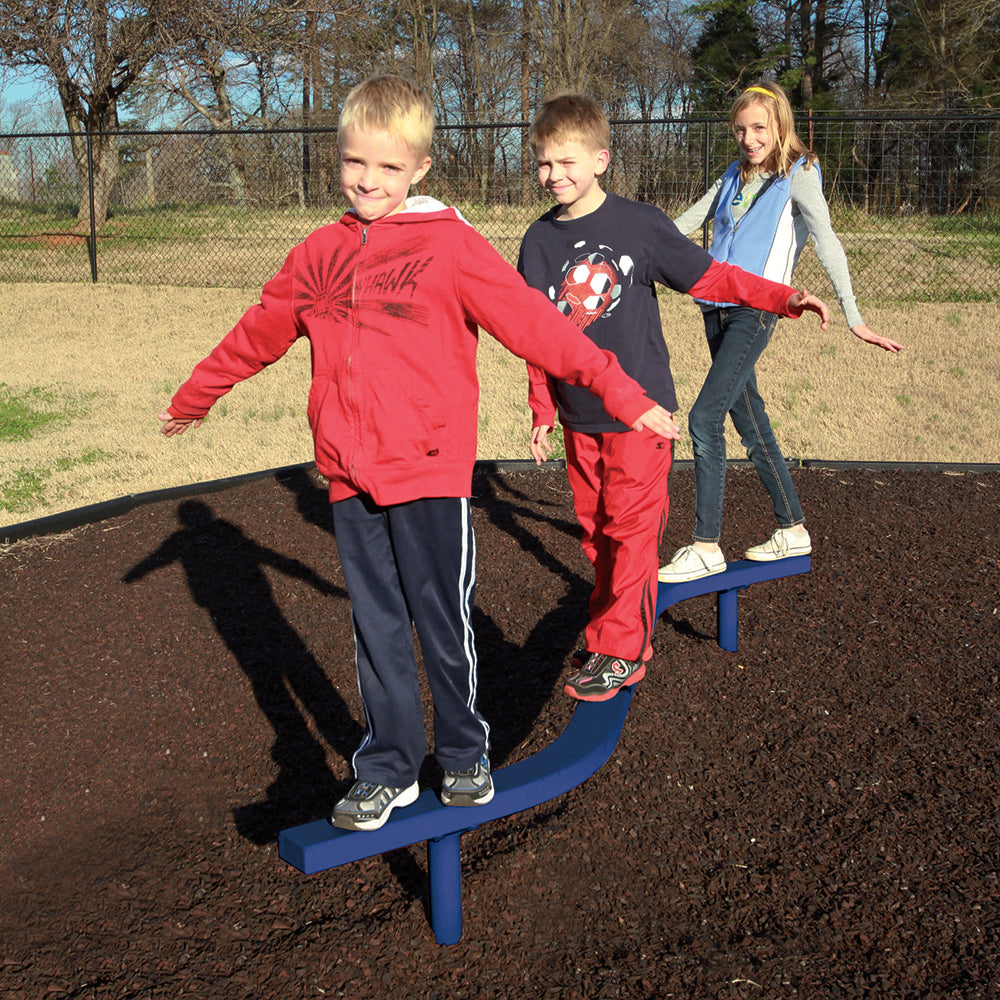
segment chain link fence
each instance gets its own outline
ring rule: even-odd
[[[317,227],[335,220],[344,208],[338,185],[334,133],[328,130],[271,130],[231,133],[182,131],[124,132],[118,136],[119,165],[106,222],[98,226],[90,219],[92,178],[80,176],[68,134],[0,135],[0,280],[11,282],[97,282],[258,288],[278,269],[290,248]],[[800,133],[819,154],[834,225],[848,253],[855,284],[868,301],[963,301],[996,299],[1000,292],[1000,117],[822,116],[798,121]],[[548,204],[535,179],[523,124],[486,124],[439,127],[432,152],[435,162],[422,191],[458,208],[509,259],[514,260],[523,230]],[[613,122],[613,156],[606,187],[626,196],[656,204],[674,216],[691,204],[736,156],[727,121],[677,119]],[[820,290],[829,286],[808,247],[796,273],[797,282]]]

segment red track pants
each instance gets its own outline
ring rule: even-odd
[[[582,548],[595,569],[595,584],[590,600],[586,640],[587,650],[634,660],[649,660],[657,594],[658,549],[669,511],[668,478],[672,456],[672,443],[647,430],[590,434],[564,429],[568,476],[573,493],[576,514],[583,531]]]

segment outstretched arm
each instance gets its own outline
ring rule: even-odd
[[[179,535],[175,533],[168,538],[155,552],[151,553],[131,568],[122,577],[120,581],[127,584],[140,579],[155,570],[168,565],[173,562],[179,557],[181,546]]]
[[[269,565],[291,578],[299,579],[311,585],[320,593],[332,596],[345,596],[346,592],[342,587],[338,587],[319,575],[314,570],[297,559],[285,556],[270,549],[258,546],[255,551],[261,565]]]
[[[820,316],[823,329],[827,328],[829,311],[825,303],[805,290],[797,291],[791,286],[770,280],[728,263],[711,260],[705,272],[687,291],[692,297],[713,303],[734,303],[784,316],[799,317],[804,310],[815,312]]]
[[[714,218],[718,204],[718,196],[725,174],[716,179],[712,186],[696,203],[674,219],[675,225],[683,235],[688,236],[693,232],[704,227]]]
[[[829,278],[851,331],[860,339],[892,353],[897,353],[904,346],[888,338],[879,336],[865,324],[858,310],[853,289],[846,255],[842,243],[833,231],[828,206],[823,194],[818,170],[798,170],[793,174],[791,182],[791,195],[809,230],[817,255]]]

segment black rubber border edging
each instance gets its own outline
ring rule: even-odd
[[[315,469],[315,462],[306,462],[237,476],[134,494],[129,494],[110,500],[0,528],[0,544],[7,544],[43,535],[59,533],[124,514],[138,507],[165,500],[177,500],[192,496],[219,492],[248,483],[271,477],[276,479],[291,472]],[[475,468],[475,474],[493,471],[526,471],[538,468],[532,460],[477,461]],[[544,462],[546,468],[562,470],[566,468],[563,460]]]
[[[269,477],[276,478],[295,471],[315,469],[314,461],[231,477],[136,494],[128,494],[115,499],[0,528],[0,544],[8,544],[34,537],[62,532],[124,514],[138,507],[156,502],[218,492]],[[882,463],[804,459],[789,459],[789,468],[844,470],[866,469],[871,471],[890,470],[944,472],[955,474],[1000,471],[1000,465],[989,463],[920,463],[914,462]],[[492,472],[565,470],[565,460],[551,460],[538,467],[532,460],[496,460],[476,462],[474,475]],[[693,468],[693,460],[680,460],[673,463],[672,469]],[[744,458],[726,463],[732,467],[748,467],[753,464]]]

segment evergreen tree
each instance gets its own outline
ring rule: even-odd
[[[693,108],[696,113],[727,113],[732,102],[741,90],[759,76],[766,65],[757,28],[752,15],[753,0],[714,0],[691,10],[706,16],[703,30],[691,54],[693,69]]]

